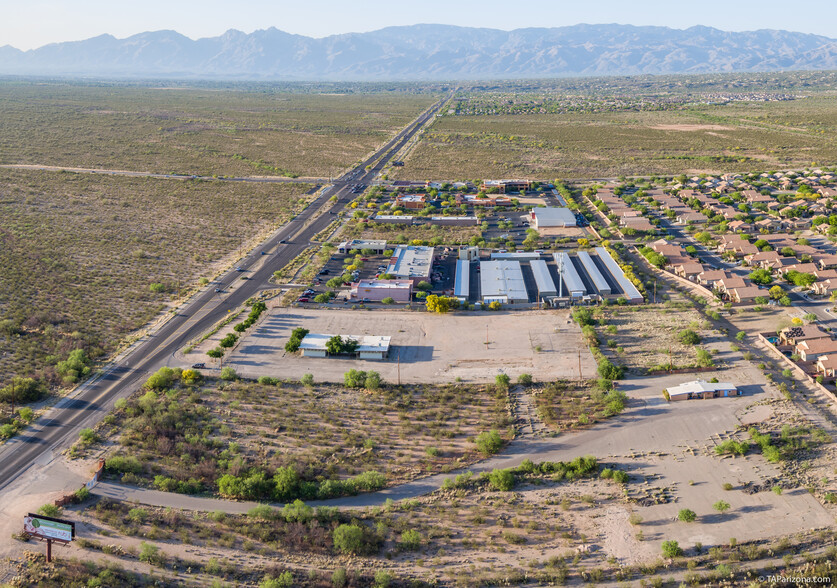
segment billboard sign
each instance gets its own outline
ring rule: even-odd
[[[73,522],[29,513],[24,519],[24,532],[37,538],[69,542],[73,540],[75,535],[75,526]]]

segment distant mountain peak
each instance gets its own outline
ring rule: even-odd
[[[746,71],[837,69],[837,41],[823,36],[777,30],[729,32],[698,24],[684,30],[663,27],[610,24],[583,24],[553,28],[535,27],[509,31],[424,23],[408,26],[393,26],[367,33],[350,33],[317,39],[289,33],[271,26],[248,34],[231,28],[219,36],[193,40],[173,30],[148,31],[121,40],[107,34],[82,41],[51,44],[25,53],[7,45],[0,48],[0,70],[1,74],[124,77],[177,77],[273,80],[404,80],[520,78],[607,75],[697,73]]]

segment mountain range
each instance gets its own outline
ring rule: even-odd
[[[273,27],[248,34],[232,29],[217,37],[194,40],[170,30],[141,33],[124,39],[103,35],[81,41],[57,43],[24,52],[7,45],[0,48],[0,74],[129,78],[148,77],[259,80],[434,80],[691,73],[837,69],[837,40],[823,36],[779,30],[729,32],[703,26],[680,29],[609,24],[508,30],[422,24],[384,28],[373,32],[344,34],[318,38],[289,34]]]

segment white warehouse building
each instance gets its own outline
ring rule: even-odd
[[[483,302],[487,304],[492,302],[511,303],[528,302],[528,295],[519,261],[511,260],[480,261],[480,283]]]
[[[557,207],[538,207],[532,209],[531,216],[532,228],[539,229],[550,227],[573,227],[577,226],[577,220],[575,215],[569,208]]]

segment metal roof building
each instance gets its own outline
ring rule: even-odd
[[[528,302],[528,295],[519,261],[509,260],[480,261],[480,282],[482,298],[485,303],[497,301],[503,303]]]
[[[587,293],[586,289],[569,256],[563,252],[552,253],[558,268],[561,281],[558,286],[559,293],[558,295],[562,297],[566,295],[577,298],[582,297]]]
[[[387,336],[349,335],[341,335],[342,340],[351,339],[356,341],[360,344],[355,353],[356,353],[360,359],[385,359],[389,352],[391,337]],[[328,357],[326,346],[327,341],[333,337],[333,334],[319,334],[309,333],[302,340],[299,347],[303,356],[312,357]]]
[[[668,396],[670,401],[674,401],[698,398],[704,399],[709,398],[741,396],[741,391],[736,386],[730,383],[712,383],[701,380],[691,381],[667,389]]]
[[[630,302],[642,302],[644,298],[635,286],[627,278],[621,268],[604,247],[597,247],[595,250],[611,274],[617,282],[622,290],[626,299]]]
[[[510,259],[523,260],[529,260],[540,259],[540,253],[534,252],[493,252],[489,255],[492,260]]]
[[[578,223],[575,215],[569,208],[557,207],[538,207],[532,209],[531,214],[532,221],[535,229],[550,227],[575,227]]]
[[[456,271],[454,289],[454,296],[461,302],[466,302],[469,300],[470,292],[470,261],[466,259],[459,259],[456,263]]]
[[[608,283],[602,275],[593,261],[590,255],[585,251],[578,251],[578,257],[597,291],[601,295],[611,295],[611,289]]]
[[[423,280],[428,280],[430,276],[434,252],[434,248],[425,246],[399,245],[394,251],[387,268],[386,273],[402,279],[411,279],[416,283]]]
[[[373,250],[377,254],[382,254],[386,249],[387,242],[384,240],[364,240],[354,239],[356,240],[347,241],[340,243],[337,248],[339,253],[347,253],[353,250],[361,251],[365,249]]]
[[[540,297],[551,296],[556,296],[557,292],[556,287],[548,268],[546,261],[538,259],[530,261],[530,266],[532,270]]]

